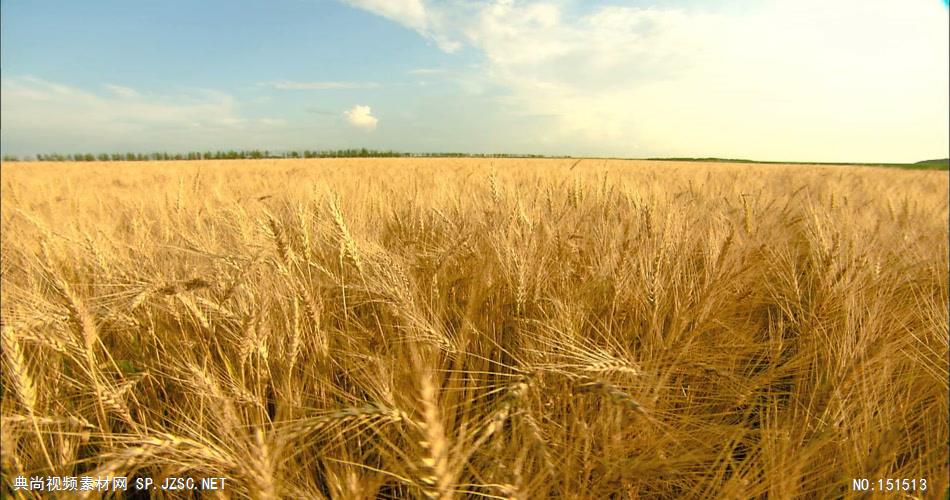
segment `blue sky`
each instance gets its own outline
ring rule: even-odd
[[[935,0],[745,1],[553,1],[298,0],[250,1],[78,2],[30,0],[0,2],[2,77],[0,92],[0,147],[4,154],[28,155],[41,152],[178,151],[230,148],[309,149],[360,147],[420,152],[450,151],[625,156],[721,156],[766,159],[845,161],[911,161],[948,155],[948,14],[944,2]]]

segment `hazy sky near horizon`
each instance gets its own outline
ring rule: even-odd
[[[0,148],[4,154],[177,151],[220,149],[332,149],[358,147],[415,152],[518,153],[633,157],[710,156],[768,160],[900,162],[946,157],[950,146],[950,60],[947,5],[942,0],[688,0],[580,1],[367,0],[163,1],[0,1]]]

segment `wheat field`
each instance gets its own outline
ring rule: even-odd
[[[10,494],[16,476],[90,476],[226,478],[226,489],[202,494],[226,498],[850,498],[854,479],[915,479],[919,487],[907,497],[942,498],[948,486],[948,172],[857,167],[554,159],[399,158],[122,163],[5,163],[2,168],[2,471],[4,493]],[[152,490],[152,498],[191,498],[192,492]]]

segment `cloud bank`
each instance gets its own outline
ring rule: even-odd
[[[471,2],[353,1],[346,2],[409,27],[450,53],[464,44],[482,53],[484,62],[471,78],[486,78],[508,91],[499,104],[522,113],[554,116],[549,128],[551,142],[611,154],[738,156],[772,159],[864,161],[907,161],[929,156],[945,156],[948,146],[948,28],[946,8],[938,2],[893,0],[773,1],[754,3],[744,11],[663,7],[601,6],[583,11],[581,2]]]
[[[277,81],[273,82],[269,82],[265,85],[278,90],[325,90],[348,89],[369,89],[379,87],[379,84],[372,82],[357,82],[335,81],[301,82],[297,81]]]
[[[134,89],[112,84],[104,85],[105,93],[96,93],[34,77],[0,79],[0,129],[4,142],[17,146],[11,153],[24,154],[39,152],[86,152],[169,149],[175,150],[200,149],[211,147],[240,147],[242,142],[283,123],[280,119],[244,117],[240,114],[235,99],[228,94],[212,91],[196,91],[189,94],[167,95],[146,95]]]

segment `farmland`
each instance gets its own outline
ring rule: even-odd
[[[2,460],[4,493],[18,476],[93,476],[226,478],[231,498],[635,498],[835,497],[852,494],[853,478],[915,478],[914,496],[937,497],[948,488],[948,172],[833,166],[555,159],[343,158],[159,162],[5,163],[2,168]]]

